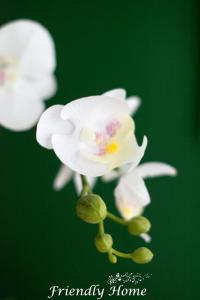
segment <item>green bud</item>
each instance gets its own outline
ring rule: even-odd
[[[150,221],[146,218],[142,216],[139,216],[134,218],[128,222],[128,230],[130,234],[135,235],[139,235],[143,233],[145,233],[149,231],[151,227],[151,225]]]
[[[139,247],[141,248],[137,248],[131,255],[132,260],[136,263],[141,264],[145,264],[150,262],[153,258],[153,254],[148,248],[144,247]]]
[[[109,261],[114,264],[117,263],[117,257],[113,254],[110,252],[108,254]]]
[[[100,196],[94,194],[90,194],[80,198],[77,203],[76,211],[78,216],[84,221],[88,223],[95,224],[96,224],[102,221],[106,218],[107,213],[107,209],[105,204],[103,200],[102,200]]]
[[[95,238],[95,245],[98,251],[103,253],[107,252],[112,248],[113,242],[112,236],[109,234],[97,234],[97,236]]]

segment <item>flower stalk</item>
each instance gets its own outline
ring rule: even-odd
[[[108,218],[113,221],[121,225],[125,226],[129,226],[129,222],[107,211],[106,205],[99,195],[92,194],[92,190],[89,184],[86,176],[82,175],[81,176],[82,190],[80,194],[80,197],[77,204],[77,215],[83,220],[88,223],[94,224],[98,224],[98,233],[95,238],[94,242],[96,247],[99,252],[108,254],[108,258],[111,263],[115,264],[117,261],[117,257],[123,258],[125,259],[129,259],[137,263],[141,264],[150,262],[153,257],[152,253],[149,249],[145,248],[139,248],[135,250],[135,251],[131,253],[127,253],[117,250],[113,246],[113,240],[111,234],[105,233],[104,224],[104,219]]]
[[[107,212],[107,217],[111,220],[119,224],[124,225],[126,226],[127,224],[127,222],[121,218],[113,214],[114,213]]]
[[[81,179],[82,186],[82,190],[80,196],[80,197],[84,197],[82,196],[92,193],[91,188],[89,184],[86,176],[82,175],[80,175]]]
[[[131,258],[131,254],[122,252],[115,249],[112,249],[112,253],[119,257],[129,259]]]
[[[101,223],[100,221],[98,225],[99,227],[99,234],[102,235],[105,233],[104,230],[104,223],[102,220]]]

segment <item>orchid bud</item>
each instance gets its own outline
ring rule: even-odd
[[[131,259],[136,263],[141,264],[145,264],[150,262],[153,258],[153,254],[148,248],[144,247],[139,247],[141,248],[137,248],[132,254],[131,252]]]
[[[151,227],[151,225],[150,221],[146,218],[142,216],[139,216],[134,218],[128,222],[128,230],[130,234],[135,235],[139,235],[143,233],[145,233],[149,231]]]
[[[95,245],[98,251],[104,253],[108,252],[111,249],[113,244],[113,240],[111,235],[109,234],[97,234],[97,236],[95,238]]]
[[[78,216],[84,221],[88,223],[95,224],[96,224],[102,221],[106,218],[107,213],[107,209],[105,204],[103,200],[102,200],[100,196],[94,194],[90,194],[80,198],[77,203],[76,211]]]
[[[108,255],[109,261],[114,264],[117,263],[117,258],[113,253],[109,252]]]

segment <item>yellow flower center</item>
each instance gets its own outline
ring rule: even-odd
[[[124,207],[122,210],[125,217],[126,215],[126,218],[129,218],[131,216],[132,212],[132,208],[128,207]]]
[[[115,153],[119,151],[119,147],[118,143],[114,142],[111,143],[106,146],[106,152],[110,154]]]

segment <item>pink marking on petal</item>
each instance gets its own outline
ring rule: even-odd
[[[96,135],[96,143],[99,145],[103,143],[105,143],[106,139],[106,137],[105,133],[101,132],[97,132]]]
[[[103,156],[106,152],[105,147],[104,148],[100,148],[98,154],[96,155],[100,156]]]
[[[113,121],[106,126],[106,130],[107,134],[111,137],[115,135],[117,130],[120,128],[120,122],[115,120]]]
[[[100,156],[104,155],[106,151],[105,152],[107,140],[108,139],[107,135],[103,132],[96,132],[96,143],[98,146],[98,151],[97,155]]]
[[[106,154],[106,148],[107,144],[111,138],[115,135],[117,130],[119,129],[121,125],[119,121],[115,120],[111,122],[106,126],[106,128],[105,132],[96,132],[95,135],[95,140],[98,147],[98,151],[97,155],[100,156],[102,156]]]

